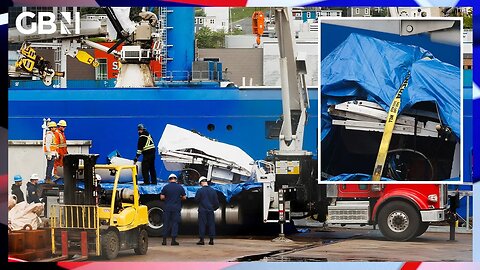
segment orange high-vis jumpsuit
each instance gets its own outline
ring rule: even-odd
[[[58,156],[55,160],[54,165],[54,175],[57,175],[57,167],[63,167],[63,158],[66,153],[66,139],[64,133],[57,128],[55,131],[54,135],[57,142],[57,150]]]

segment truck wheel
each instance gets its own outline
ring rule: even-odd
[[[378,215],[378,222],[379,228],[382,233],[387,239],[395,241],[407,241],[417,236],[421,222],[420,216],[417,210],[413,206],[406,202],[400,201],[393,201],[384,206],[380,211]]]
[[[416,237],[418,237],[424,234],[428,228],[430,224],[429,222],[422,222],[419,227],[417,232]]]
[[[147,231],[149,236],[162,236],[163,234],[163,202],[155,200],[145,203],[148,208],[148,221],[149,221],[148,225],[146,229]]]
[[[114,231],[110,230],[104,234],[102,238],[102,254],[105,259],[111,260],[116,258],[119,252],[120,247],[120,243],[118,234]]]
[[[148,247],[148,234],[146,230],[142,229],[139,231],[138,240],[137,238],[138,243],[137,248],[134,249],[135,253],[138,255],[144,255],[147,253]]]

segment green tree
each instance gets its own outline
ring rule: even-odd
[[[472,23],[472,17],[470,16],[465,16],[464,14],[463,19],[463,27],[466,29],[472,29],[473,24]]]
[[[195,17],[205,17],[206,15],[206,14],[203,8],[195,8]]]
[[[202,27],[196,32],[195,36],[197,40],[197,44],[198,48],[222,48],[224,47],[225,39],[225,33],[222,31],[212,31],[210,28],[206,27]]]

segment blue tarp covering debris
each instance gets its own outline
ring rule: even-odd
[[[237,195],[243,191],[262,187],[262,183],[248,182],[243,182],[238,184],[217,184],[213,183],[210,186],[217,191],[222,193],[225,197],[227,202],[231,201],[231,198]],[[142,194],[160,194],[161,190],[169,182],[158,182],[157,185],[139,185],[139,192],[142,196]],[[187,198],[194,198],[197,190],[202,187],[198,186],[183,186],[184,190],[185,188]],[[128,188],[133,190],[133,183],[119,183],[116,189]],[[107,190],[113,190],[113,183],[101,183],[101,187]],[[84,187],[84,183],[80,181],[76,184],[78,188],[83,189]],[[63,185],[63,179],[59,179],[55,184]],[[45,181],[39,181],[39,183],[43,183]]]
[[[328,106],[351,100],[367,100],[375,102],[387,111],[398,89],[409,71],[411,75],[407,88],[402,93],[400,113],[419,102],[430,101],[437,103],[442,122],[452,128],[457,138],[460,138],[460,68],[443,62],[436,58],[428,51],[420,47],[387,41],[353,33],[322,61],[321,88],[322,101],[321,106],[322,142],[331,129],[331,119],[327,111]]]
[[[428,51],[420,47],[387,41],[352,33],[349,37],[327,56],[323,60],[321,64],[321,140],[326,139],[332,127],[332,120],[328,112],[328,106],[354,100],[365,100],[376,102],[387,112],[399,88],[409,72],[411,77],[406,88],[403,92],[401,99],[400,114],[418,102],[431,101],[436,103],[442,123],[450,127],[459,141],[460,135],[460,68],[443,62],[436,58]],[[327,180],[333,181],[360,180],[371,180],[371,175],[361,174],[341,174]],[[392,179],[381,178],[385,181]]]

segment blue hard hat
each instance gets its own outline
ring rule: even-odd
[[[146,129],[144,125],[141,123],[137,125],[137,129],[140,130],[145,130]]]
[[[14,179],[15,182],[19,182],[23,180],[23,179],[20,175],[16,175],[15,174]]]

